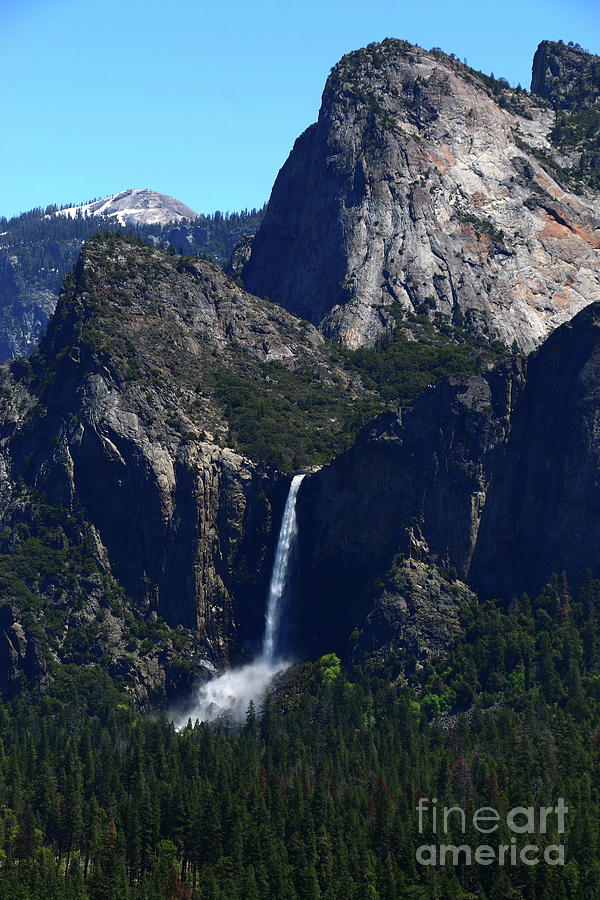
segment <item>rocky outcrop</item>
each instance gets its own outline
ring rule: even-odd
[[[596,99],[600,94],[600,57],[589,53],[579,46],[572,43],[541,41],[534,56],[532,69],[531,92],[547,100],[555,107],[566,109],[578,109],[588,99]]]
[[[2,695],[10,697],[17,693],[24,685],[39,687],[48,682],[49,678],[46,666],[33,637],[28,634],[19,620],[17,608],[8,603],[0,601],[0,691]]]
[[[85,645],[84,659],[104,661],[117,675],[129,670],[128,684],[139,700],[174,680],[168,666],[177,661],[174,641],[180,644],[179,660],[198,668],[224,664],[254,649],[260,640],[276,530],[289,481],[227,447],[228,423],[214,390],[215,378],[228,371],[240,379],[248,366],[275,363],[291,370],[302,362],[314,372],[327,365],[321,334],[277,307],[244,293],[215,264],[174,256],[120,236],[103,236],[86,245],[75,270],[67,281],[46,337],[30,363],[18,361],[2,369],[0,448],[3,465],[0,496],[0,518],[11,549],[22,547],[19,523],[50,515],[36,513],[40,502],[63,522],[56,534],[48,532],[44,519],[39,526],[40,539],[59,547],[82,546],[98,574],[92,584],[81,574],[74,574],[77,595],[88,598],[69,612],[62,581],[32,583],[31,591],[42,600],[31,608],[27,623],[43,627],[51,610],[58,610],[47,650],[54,660],[71,661],[73,648]],[[146,653],[140,652],[127,621],[139,622],[132,632],[154,634],[160,622],[175,632],[160,642],[148,636]],[[66,636],[81,629],[88,635],[79,642]],[[70,537],[69,514],[79,516]],[[51,564],[60,571],[62,557]]]
[[[236,279],[242,277],[244,269],[250,258],[255,235],[245,235],[239,240],[234,249],[226,269],[227,274]]]
[[[414,559],[396,562],[376,584],[372,597],[369,597],[367,615],[359,621],[360,627],[357,641],[350,639],[356,661],[387,665],[398,659],[402,670],[411,658],[419,662],[436,657],[446,652],[461,633],[460,614],[465,604],[474,600],[474,595],[463,583],[431,566]]]
[[[581,184],[585,184],[597,193],[600,189],[600,58],[585,51],[577,44],[545,41],[539,45],[534,58],[532,74],[532,91],[550,103],[556,114],[554,127],[549,137],[569,167],[569,171]]]
[[[594,304],[557,330],[523,368],[520,364],[479,377],[444,380],[397,414],[385,414],[365,429],[352,449],[306,481],[299,500],[303,579],[302,630],[307,633],[316,620],[325,643],[360,626],[371,634],[374,622],[388,621],[390,607],[401,610],[407,587],[398,581],[395,590],[375,588],[376,582],[398,559],[436,567],[487,595],[506,597],[540,590],[555,572],[564,572],[576,584],[588,569],[599,573],[598,550],[600,539],[600,459],[597,436],[600,413],[600,304]],[[376,625],[380,638],[385,627]]]
[[[87,204],[58,210],[56,206],[33,210],[0,224],[0,362],[34,352],[56,306],[63,280],[75,264],[84,242],[100,231],[128,229],[154,246],[165,249],[169,246],[195,257],[208,257],[223,266],[227,263],[236,244],[242,236],[256,229],[262,213],[255,210],[229,216],[217,214],[211,217],[199,216],[178,201],[155,192],[138,190],[125,192]]]
[[[268,297],[319,326],[326,335],[352,348],[371,343],[392,323],[391,309],[442,314],[482,335],[528,350],[539,344],[550,331],[600,296],[600,204],[583,187],[577,195],[569,191],[561,166],[566,163],[548,139],[555,115],[545,102],[486,78],[440,52],[427,52],[401,41],[388,40],[344,57],[334,69],[325,88],[318,121],[299,138],[278,177],[243,276],[246,287],[255,294]]]
[[[352,448],[307,481],[299,498],[299,523],[302,540],[302,634],[306,634],[318,616],[325,643],[340,634],[348,635],[370,608],[375,583],[398,557],[455,569],[460,577],[467,581],[496,458],[507,441],[513,404],[521,389],[522,373],[519,364],[507,369],[465,379],[451,378],[424,392],[414,403],[396,413],[386,413],[365,428]]]

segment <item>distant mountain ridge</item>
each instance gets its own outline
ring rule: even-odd
[[[116,219],[121,225],[166,225],[173,222],[192,221],[200,216],[194,210],[172,197],[158,192],[146,189],[128,189],[99,200],[58,210],[56,215],[74,218],[78,216],[99,216]]]

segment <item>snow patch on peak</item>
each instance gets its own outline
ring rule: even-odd
[[[73,218],[80,216],[102,216],[116,219],[122,225],[150,225],[155,224],[164,225],[168,223],[195,219],[199,216],[194,210],[172,197],[147,189],[128,189],[96,201],[59,210],[56,214]]]

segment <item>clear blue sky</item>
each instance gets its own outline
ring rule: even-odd
[[[163,0],[0,0],[0,54],[4,65],[0,95],[0,214],[11,215],[38,205],[82,201],[130,187],[151,188],[174,196],[200,212],[259,206],[268,198],[274,179],[298,134],[317,117],[322,87],[330,69],[343,53],[389,36],[452,52],[477,68],[529,86],[532,54],[542,38],[577,41],[593,52],[600,52],[600,3],[596,0],[510,0],[491,3],[462,0],[242,0],[183,0],[171,5]]]

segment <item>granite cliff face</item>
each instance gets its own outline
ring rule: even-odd
[[[343,377],[319,331],[280,308],[247,294],[214,265],[168,254],[117,236],[105,236],[88,244],[64,290],[46,338],[30,362],[17,361],[0,369],[0,639],[0,689],[7,693],[52,679],[56,664],[99,662],[125,682],[139,704],[183,688],[199,673],[239,659],[259,645],[277,529],[290,477],[230,448],[229,406],[217,389],[224,371],[242,393],[247,380],[258,391],[256,379],[295,378],[306,369],[332,386]],[[592,304],[551,336],[526,362],[515,358],[481,375],[445,377],[403,408],[386,412],[365,427],[351,448],[305,479],[298,500],[300,539],[295,597],[287,633],[299,657],[337,649],[361,659],[425,658],[442,652],[460,630],[460,609],[474,594],[506,596],[541,589],[553,572],[564,569],[572,582],[597,565],[600,515],[600,464],[596,444],[600,404],[600,304]],[[301,377],[294,387],[300,397],[307,384]]]
[[[600,94],[600,57],[589,53],[579,46],[572,43],[566,45],[562,42],[542,41],[539,45],[534,56],[532,71],[531,92],[546,99],[555,107],[566,109],[579,109],[587,99],[595,101]]]
[[[0,217],[0,362],[34,351],[55,308],[64,278],[75,264],[84,242],[99,232],[129,229],[153,245],[166,249],[169,245],[192,256],[206,256],[224,265],[241,237],[255,230],[261,217],[260,210],[229,215],[199,216],[179,201],[152,191],[130,190],[87,204],[59,209],[55,206],[33,210],[7,220]]]
[[[112,672],[125,672],[134,692],[143,699],[152,690],[165,686],[173,656],[191,671],[229,662],[260,640],[275,535],[288,480],[227,447],[228,423],[213,380],[225,371],[237,372],[240,380],[247,366],[276,364],[291,371],[302,362],[315,372],[325,365],[320,333],[281,310],[243,292],[214,264],[171,255],[119,236],[103,236],[86,245],[72,276],[67,280],[48,333],[30,363],[17,362],[0,370],[2,380],[0,520],[3,526],[0,568],[29,548],[30,529],[21,535],[23,523],[31,523],[36,545],[47,542],[82,559],[72,565],[71,582],[64,577],[66,563],[52,559],[46,585],[22,572],[17,593],[12,570],[0,572],[5,598],[2,639],[11,648],[4,683],[14,683],[38,653],[35,635],[52,617],[54,630],[46,644],[48,660],[82,661],[68,634],[76,629],[97,635],[86,650],[88,661],[102,659]],[[159,627],[164,622],[165,636],[144,653],[131,632]]]
[[[7,649],[0,684],[9,693],[23,683],[47,683],[57,663],[100,663],[126,683],[138,702],[184,687],[194,675],[254,653],[262,637],[266,597],[278,528],[292,470],[312,468],[351,444],[357,421],[383,406],[376,376],[325,340],[317,329],[278,306],[246,293],[215,264],[159,250],[119,234],[107,234],[86,243],[73,273],[68,277],[45,338],[32,358],[0,366],[0,545],[1,635]],[[420,613],[399,618],[389,613],[390,636],[381,637],[381,619],[373,618],[370,644],[400,633],[407,648],[419,642],[438,648],[453,627],[419,629]],[[457,352],[464,338],[452,332],[444,345],[428,344],[430,366],[472,363]],[[402,387],[403,349],[417,343],[405,337],[384,356]],[[443,605],[449,598],[443,586],[434,592]],[[312,641],[301,642],[299,654],[310,652]],[[315,633],[322,631],[319,616],[311,623]],[[399,581],[390,575],[388,597]],[[401,581],[404,586],[414,583],[414,572]]]
[[[600,538],[600,455],[598,443],[598,424],[600,420],[600,305],[594,304],[556,331],[528,362],[526,384],[512,414],[510,436],[493,472],[492,485],[483,515],[471,571],[473,580],[484,592],[505,595],[526,591],[533,594],[543,586],[552,572],[566,571],[576,584],[588,568],[598,572],[598,549]]]
[[[298,658],[337,649],[360,660],[425,659],[446,649],[460,629],[460,608],[475,596],[537,592],[557,569],[575,581],[596,564],[600,525],[600,463],[596,449],[600,400],[600,204],[592,189],[594,163],[582,137],[590,121],[564,87],[571,77],[567,51],[541,47],[534,66],[535,97],[468,69],[450,56],[387,40],[344,58],[327,82],[319,121],[302,135],[280,174],[259,234],[238,244],[227,275],[216,265],[115,234],[97,236],[84,246],[37,353],[0,368],[0,692],[49,683],[60,663],[101,664],[142,704],[189,686],[194,677],[243,658],[259,646],[275,540],[292,470],[310,470],[297,499],[300,530],[296,592],[287,632]],[[472,334],[529,350],[557,328],[525,362]],[[327,336],[352,348],[377,345],[357,354],[330,344]],[[78,222],[67,214],[53,219],[68,230]],[[438,378],[442,371],[482,373]],[[357,422],[369,422],[354,442]]]
[[[485,376],[445,379],[401,411],[385,413],[365,428],[352,448],[308,480],[300,499],[299,517],[302,546],[302,606],[298,628],[303,641],[316,614],[322,619],[319,637],[331,641],[345,637],[368,616],[378,618],[382,598],[389,604],[392,591],[383,592],[378,584],[382,576],[390,583],[399,582],[392,573],[404,565],[403,588],[397,592],[399,597],[424,596],[422,585],[411,592],[407,587],[414,579],[414,564],[431,564],[445,570],[456,569],[455,577],[468,582],[481,519],[487,501],[495,460],[508,438],[512,406],[522,387],[522,368],[517,365]],[[439,577],[431,574],[438,583],[427,606],[442,635],[448,624],[448,604],[440,603]],[[425,583],[431,589],[434,583],[423,577]],[[452,616],[456,621],[458,600]]]
[[[517,363],[486,376],[444,380],[397,414],[387,413],[367,427],[352,448],[308,480],[300,498],[299,516],[302,545],[303,601],[298,624],[300,635],[310,634],[310,622],[319,614],[322,625],[316,643],[347,637],[355,627],[371,630],[374,621],[400,615],[411,593],[405,585],[412,570],[426,564],[448,574],[460,594],[466,583],[483,594],[504,597],[540,591],[554,573],[564,572],[575,585],[589,568],[597,574],[600,519],[600,461],[597,437],[600,414],[600,304],[594,304],[557,330],[526,364]],[[427,615],[442,616],[438,589],[425,607]],[[396,601],[384,584],[396,581]],[[412,593],[423,600],[423,582]],[[386,629],[378,629],[380,641]]]
[[[554,113],[546,101],[480,75],[439,51],[428,52],[401,41],[388,40],[344,57],[333,70],[325,88],[318,121],[299,138],[278,177],[242,277],[249,291],[275,300],[319,326],[326,335],[352,348],[371,343],[391,324],[390,309],[397,303],[403,310],[442,314],[480,334],[530,351],[553,329],[600,296],[600,205],[597,198],[571,177],[569,160],[547,138],[554,125]]]

